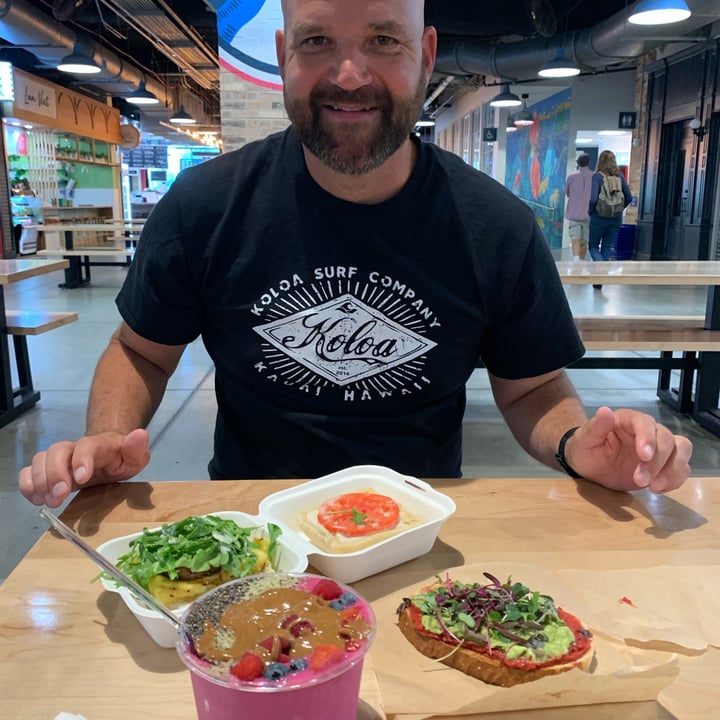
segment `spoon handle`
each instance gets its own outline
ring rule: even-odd
[[[178,630],[185,634],[180,622],[174,614],[148,592],[88,544],[78,535],[58,518],[42,507],[40,514],[59,534],[73,544],[88,556],[119,583],[129,589],[144,600],[147,604],[160,613]]]

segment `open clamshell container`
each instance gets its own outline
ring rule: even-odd
[[[176,630],[161,614],[146,605],[127,588],[116,584],[112,579],[101,577],[101,582],[105,590],[119,593],[124,602],[147,632],[158,645],[169,648],[176,646]],[[283,529],[283,533],[278,539],[278,572],[301,572],[307,569],[308,561],[305,547],[301,540]],[[240,527],[258,529],[251,534],[254,538],[265,537],[267,521],[259,516],[250,515],[237,511],[219,511],[208,514],[235,521]],[[129,550],[129,542],[143,533],[138,532],[113,539],[104,543],[97,548],[98,552],[115,564],[118,558]],[[190,603],[187,603],[171,610],[180,618]]]
[[[442,524],[455,512],[456,504],[451,498],[435,490],[427,483],[414,477],[403,475],[385,467],[367,465],[351,467],[304,483],[295,487],[269,495],[260,503],[259,512],[263,518],[280,526],[286,535],[295,535],[299,540],[299,545],[307,554],[310,565],[322,573],[344,583],[351,583],[380,572],[425,554],[432,548]],[[373,492],[392,497],[417,520],[411,527],[363,549],[351,552],[331,553],[316,547],[302,531],[298,523],[298,514],[316,508],[325,501],[346,493],[363,491],[372,488]]]
[[[232,511],[220,511],[209,514],[235,520],[241,527],[257,527],[259,536],[265,535],[267,522],[273,522],[284,531],[278,540],[280,551],[278,572],[303,572],[310,564],[318,571],[343,583],[351,583],[421,556],[432,548],[442,524],[455,512],[456,504],[451,498],[433,489],[428,483],[381,466],[366,465],[351,467],[267,496],[260,504],[258,516]],[[325,501],[346,493],[370,489],[377,493],[392,497],[417,520],[412,526],[361,550],[341,553],[327,552],[314,545],[299,528],[298,515],[318,506]],[[158,613],[148,607],[129,590],[116,584],[110,579],[101,578],[105,590],[119,593],[128,607],[155,642],[164,647],[175,647],[176,630]],[[142,533],[135,533],[111,540],[98,547],[98,551],[113,563],[129,549],[129,542]],[[180,618],[187,605],[173,610]]]

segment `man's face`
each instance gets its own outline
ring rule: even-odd
[[[407,140],[421,112],[428,78],[435,60],[436,37],[434,29],[423,27],[423,0],[287,0],[283,3],[286,29],[277,35],[278,58],[284,82],[284,96],[287,113],[304,146],[332,170],[346,174],[361,174],[377,168]]]

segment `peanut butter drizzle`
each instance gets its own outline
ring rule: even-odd
[[[203,633],[196,643],[197,654],[208,661],[221,662],[240,658],[247,651],[254,652],[266,661],[276,659],[277,653],[273,654],[258,644],[270,637],[287,639],[292,646],[286,653],[290,658],[309,656],[318,644],[330,644],[344,649],[347,640],[359,640],[367,636],[371,628],[361,615],[344,622],[339,611],[328,606],[327,601],[306,591],[289,588],[276,588],[227,607],[216,626],[210,622],[205,623]],[[292,624],[308,620],[313,629],[295,637],[291,631]],[[280,640],[273,642],[276,650]]]

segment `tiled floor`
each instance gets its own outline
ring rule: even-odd
[[[5,288],[7,308],[32,307],[37,309],[78,311],[79,322],[28,340],[35,384],[43,396],[39,404],[0,431],[0,539],[4,550],[0,556],[0,583],[46,528],[36,508],[20,497],[17,488],[17,469],[29,463],[35,451],[56,441],[80,436],[84,429],[84,408],[95,362],[119,320],[113,300],[126,271],[121,267],[92,268],[93,285],[77,290],[59,290],[62,273],[41,276]],[[170,480],[206,479],[206,465],[210,457],[215,408],[212,365],[200,341],[189,347],[171,381],[162,406],[150,427],[153,456],[150,464],[137,479]],[[720,440],[686,418],[676,415],[655,398],[656,375],[655,371],[573,370],[571,376],[590,410],[602,404],[633,407],[656,416],[676,431],[689,435],[695,444],[693,469],[696,475],[717,475],[720,464]],[[468,386],[468,404],[464,429],[465,445],[464,476],[551,476],[555,472],[531,460],[516,444],[494,406],[484,371],[477,371]],[[567,286],[568,296],[576,313],[649,313],[703,314],[705,307],[705,291],[701,288],[669,288],[606,286],[599,292],[588,286]]]

